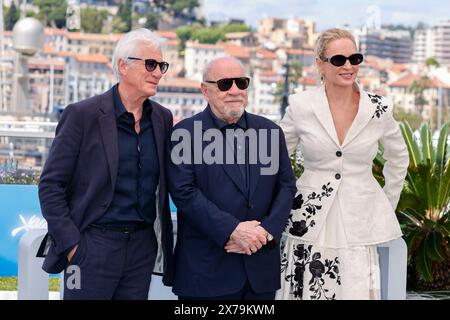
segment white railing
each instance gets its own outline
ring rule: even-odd
[[[57,122],[38,122],[16,121],[0,121],[0,136],[8,137],[31,138],[54,138]]]

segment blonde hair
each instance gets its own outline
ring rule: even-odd
[[[352,41],[357,48],[357,46],[355,38],[352,33],[343,29],[333,28],[325,31],[319,36],[316,42],[315,49],[315,56],[319,59],[324,56],[324,52],[325,52],[330,42],[340,39],[348,39]]]

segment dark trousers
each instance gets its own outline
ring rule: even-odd
[[[157,252],[157,240],[152,226],[146,229],[127,233],[119,231],[106,230],[90,227],[82,234],[80,244],[64,274],[64,300],[83,300],[100,299],[104,300],[117,299],[135,299],[144,300],[148,299],[149,288]],[[77,274],[79,270],[79,279]]]
[[[178,299],[181,300],[275,300],[275,291],[262,293],[258,293],[254,292],[250,285],[248,281],[247,281],[243,288],[239,291],[235,293],[221,296],[209,297],[195,297],[179,296]]]

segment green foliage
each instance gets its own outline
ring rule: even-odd
[[[414,80],[408,89],[408,91],[412,93],[414,96],[414,103],[417,107],[418,106],[420,116],[422,114],[424,106],[428,103],[424,96],[424,92],[427,88],[427,86],[429,79],[427,76],[423,76],[418,80]]]
[[[182,55],[184,53],[186,41],[187,41],[192,38],[192,33],[197,30],[202,27],[201,26],[196,24],[196,25],[189,26],[185,26],[177,28],[176,33],[180,41],[179,44],[179,50]]]
[[[199,6],[198,0],[153,0],[153,5],[156,9],[156,11],[160,12],[164,12],[176,18],[178,17],[191,15],[194,9]]]
[[[123,33],[128,31],[129,30],[126,22],[125,22],[118,16],[114,16],[112,22],[112,32],[115,33]]]
[[[428,123],[424,123],[419,130],[420,138],[416,139],[414,132],[406,120],[399,124],[410,155],[410,162],[404,188],[401,194],[397,210],[397,214],[401,224],[408,250],[410,264],[414,265],[416,273],[421,281],[432,282],[435,274],[440,274],[439,269],[450,260],[450,249],[449,245],[450,237],[450,148],[448,141],[450,123],[446,123],[440,130],[437,144],[433,144],[431,131]],[[383,162],[378,156],[374,163],[375,170],[380,175]]]
[[[96,8],[88,7],[81,10],[80,14],[81,26],[81,30],[87,33],[102,33],[103,24],[105,20],[108,16],[108,12],[105,10],[97,10]]]
[[[132,5],[131,0],[125,0],[120,3],[119,8],[117,13],[117,17],[123,22],[121,23],[117,21],[115,25],[113,21],[113,29],[116,28],[123,31],[117,31],[120,32],[127,32],[131,30],[132,26]]]
[[[225,40],[225,35],[222,30],[218,28],[213,27],[211,28],[204,28],[196,30],[192,33],[191,41],[192,40],[197,40],[199,43],[214,44],[221,40]]]
[[[291,62],[290,64],[288,80],[289,82],[289,94],[293,93],[294,89],[298,87],[298,81],[302,76],[303,67],[301,63],[295,62]],[[282,82],[277,84],[275,91],[276,101],[278,103],[282,102],[284,91],[284,81]]]
[[[0,291],[17,291],[18,285],[18,278],[16,277],[0,277]],[[49,278],[49,291],[60,291],[60,281],[59,277],[53,277]]]
[[[233,24],[217,27],[204,27],[199,24],[193,24],[195,25],[181,27],[176,30],[177,35],[180,40],[181,46],[181,50],[184,50],[184,46],[186,41],[191,40],[196,40],[202,43],[214,44],[220,41],[225,40],[225,35],[230,32],[249,31],[250,29],[249,27],[243,24]]]
[[[427,58],[425,62],[426,66],[433,66],[438,68],[439,66],[440,68],[440,64],[434,57],[431,57]]]
[[[66,0],[33,0],[33,4],[39,7],[39,12],[37,17],[45,26],[49,26],[57,28],[61,28],[65,27],[66,19],[67,4]]]
[[[298,148],[297,148],[294,153],[290,156],[291,165],[296,179],[300,178],[300,177],[303,173],[304,172],[303,159],[300,152]]]
[[[185,26],[177,28],[176,31],[177,37],[178,37],[180,41],[185,42],[192,38],[192,35],[194,31],[195,31],[202,27],[198,25],[194,25],[190,26]]]
[[[239,32],[247,32],[251,31],[251,28],[248,26],[244,24],[233,23],[233,24],[226,25],[221,28],[224,33]]]
[[[157,14],[153,13],[150,13],[145,16],[146,18],[146,22],[144,27],[151,30],[157,30],[158,28],[159,21],[159,17]]]
[[[12,2],[11,5],[7,11],[4,6],[4,12],[3,10],[4,16],[4,28],[9,31],[12,30],[16,22],[19,20],[20,16],[20,12],[17,8],[14,2]]]
[[[174,0],[170,1],[167,1],[171,3],[170,8],[173,13],[175,17],[183,16],[186,11],[188,14],[192,13],[193,9],[194,9],[199,6],[198,0]]]
[[[4,170],[0,168],[0,184],[38,184],[40,175],[40,172],[32,170],[19,169],[15,170]]]
[[[417,130],[420,127],[421,123],[421,115],[416,112],[406,112],[403,108],[396,106],[395,106],[393,110],[393,115],[396,121],[407,121],[410,125],[413,130]]]

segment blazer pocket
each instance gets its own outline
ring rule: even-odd
[[[84,234],[81,234],[80,237],[80,241],[77,249],[75,253],[72,257],[71,261],[68,263],[71,265],[76,265],[80,266],[83,261],[84,261],[86,254],[87,247],[86,238]]]

